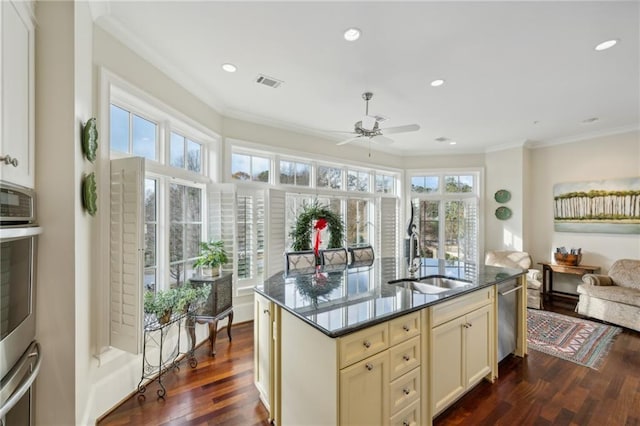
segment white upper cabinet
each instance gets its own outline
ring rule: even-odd
[[[34,187],[34,43],[33,2],[3,1],[0,4],[1,33],[0,78],[0,180],[29,187]]]

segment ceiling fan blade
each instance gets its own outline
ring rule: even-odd
[[[339,142],[335,145],[339,146],[344,145],[354,141],[358,140],[362,138],[362,136],[358,136],[356,137],[350,138],[346,140]]]
[[[371,141],[377,144],[386,145],[392,144],[395,141],[383,135],[379,135],[371,138]]]
[[[416,124],[411,124],[409,125],[405,125],[401,126],[391,127],[383,129],[382,130],[383,133],[388,134],[400,133],[416,131],[420,129],[420,126]]]

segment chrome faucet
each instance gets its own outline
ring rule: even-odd
[[[411,217],[407,231],[409,235],[409,266],[408,270],[410,277],[415,277],[416,272],[418,272],[420,268],[421,264],[420,249],[419,236],[417,231],[417,227],[414,223],[414,211],[413,204],[411,204]]]

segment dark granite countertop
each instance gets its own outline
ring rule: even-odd
[[[280,272],[267,279],[264,284],[256,287],[255,291],[269,299],[287,311],[329,336],[335,338],[456,297],[476,290],[512,279],[526,273],[522,270],[470,264],[462,262],[433,259],[422,259],[422,266],[416,276],[421,277],[439,275],[468,281],[468,285],[460,288],[452,289],[433,294],[425,294],[411,290],[405,285],[394,285],[387,282],[409,277],[406,259],[381,258],[368,265],[349,265],[349,267],[320,267],[316,270],[298,271],[288,273]]]

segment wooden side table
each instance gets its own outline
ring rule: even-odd
[[[196,343],[195,334],[195,323],[203,324],[207,322],[209,329],[209,340],[211,348],[211,356],[216,356],[215,345],[217,337],[217,331],[218,321],[228,316],[227,333],[230,342],[232,340],[231,333],[231,328],[233,320],[232,285],[232,273],[228,272],[224,272],[216,277],[196,277],[189,279],[193,286],[199,286],[205,284],[211,284],[211,293],[204,307],[192,314],[188,317],[186,323],[191,345],[191,352],[192,354]]]
[[[596,266],[581,265],[573,266],[555,264],[547,262],[538,262],[539,265],[542,265],[543,271],[543,280],[542,293],[543,301],[555,295],[567,297],[578,297],[575,295],[570,293],[555,291],[553,289],[553,272],[560,273],[572,274],[581,276],[586,274],[597,273],[600,271],[600,267]],[[547,288],[547,283],[548,285],[548,291]]]

